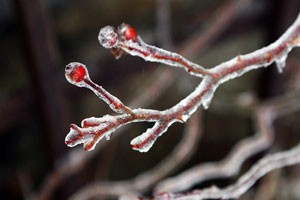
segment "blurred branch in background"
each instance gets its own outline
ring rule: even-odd
[[[65,131],[66,114],[63,103],[63,98],[61,89],[59,86],[57,81],[52,81],[57,79],[56,67],[60,64],[55,38],[51,29],[51,25],[47,9],[45,2],[38,0],[31,0],[27,1],[19,0],[14,0],[14,4],[20,27],[21,27],[23,40],[25,44],[24,52],[26,53],[27,62],[26,66],[30,76],[35,93],[35,105],[39,107],[40,114],[44,129],[43,133],[45,136],[45,143],[48,147],[48,156],[52,159],[51,163],[53,164],[55,160],[63,154],[64,150],[63,146],[59,143],[57,141],[62,139],[61,133]]]
[[[243,162],[248,158],[269,147],[273,143],[274,133],[273,122],[277,119],[286,115],[296,112],[300,110],[299,91],[294,91],[264,103],[258,106],[255,116],[258,134],[254,137],[245,139],[241,141],[234,147],[225,159],[217,163],[207,163],[201,164],[183,172],[175,177],[167,179],[157,184],[156,189],[157,193],[164,191],[171,191],[175,192],[184,191],[199,183],[212,179],[222,178],[226,178],[237,175]],[[284,153],[275,154],[271,156],[267,156],[251,168],[248,173],[241,177],[235,185],[229,186],[225,189],[220,190],[214,187],[210,189],[196,192],[190,196],[188,194],[185,198],[197,198],[201,199],[212,198],[238,198],[246,191],[261,177],[272,170],[299,163],[300,159],[296,157],[299,152],[299,144],[296,147]]]
[[[171,0],[156,0],[156,34],[159,41],[159,43],[162,48],[171,50],[173,47],[172,41],[171,26]]]

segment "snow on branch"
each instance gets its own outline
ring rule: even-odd
[[[208,108],[215,91],[222,83],[240,76],[251,70],[269,66],[275,62],[280,73],[283,70],[288,53],[295,47],[300,46],[300,14],[296,20],[284,34],[276,41],[268,46],[245,55],[240,55],[211,69],[207,69],[188,60],[178,54],[174,53],[146,44],[132,27],[127,24],[121,24],[117,29],[111,26],[107,26],[101,29],[98,38],[101,45],[106,48],[110,49],[116,58],[120,58],[124,52],[134,56],[139,56],[147,61],[163,63],[168,65],[182,68],[192,75],[202,78],[202,80],[195,90],[177,104],[170,108],[162,111],[141,108],[135,109],[130,108],[122,103],[118,98],[112,95],[103,88],[90,80],[87,69],[84,64],[76,62],[67,64],[65,74],[67,79],[70,83],[80,87],[85,87],[91,90],[101,99],[110,106],[112,110],[118,113],[118,115],[106,115],[100,118],[91,117],[83,120],[80,127],[74,124],[70,124],[70,131],[66,137],[65,141],[68,146],[74,146],[83,142],[85,150],[90,150],[94,149],[96,144],[104,137],[108,140],[113,132],[122,126],[129,123],[145,121],[150,122],[155,122],[154,126],[142,134],[131,141],[132,148],[141,152],[147,152],[152,146],[158,137],[167,131],[168,127],[176,122],[185,123],[201,104],[205,109]]]

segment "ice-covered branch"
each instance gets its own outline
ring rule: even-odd
[[[192,74],[204,78],[197,88],[180,102],[171,108],[161,111],[146,109],[131,109],[123,104],[120,100],[110,94],[100,86],[97,85],[90,80],[86,69],[84,65],[79,63],[72,63],[66,66],[66,77],[72,83],[80,87],[86,87],[91,90],[102,99],[115,111],[122,114],[115,116],[105,116],[99,119],[91,118],[83,121],[82,128],[75,125],[71,125],[71,129],[66,138],[66,145],[73,146],[83,142],[86,150],[91,150],[95,147],[96,143],[106,135],[108,139],[110,134],[120,127],[128,123],[142,121],[156,122],[153,127],[131,141],[133,149],[144,152],[149,150],[157,138],[163,134],[173,122],[185,122],[196,110],[201,104],[207,109],[215,91],[219,85],[229,80],[240,76],[251,70],[268,66],[276,61],[279,71],[282,71],[288,54],[293,48],[300,45],[300,14],[293,24],[278,40],[266,47],[245,55],[240,55],[209,70],[203,68],[188,61],[179,55],[144,43],[134,29],[130,26],[126,24],[122,24],[118,29],[108,26],[100,30],[99,39],[100,43],[106,48],[110,48],[119,58],[123,51],[133,55],[139,56],[147,60],[155,62],[159,62],[173,66],[182,67]]]
[[[92,82],[90,78],[87,70],[85,65],[77,62],[72,62],[65,67],[65,76],[66,78],[70,83],[75,85],[79,87],[85,87],[93,91],[97,96],[108,104],[113,111],[120,113],[131,113],[132,111],[122,103],[119,99],[112,95],[103,88]]]
[[[121,181],[100,181],[89,184],[85,186],[76,193],[72,195],[71,199],[74,200],[90,199],[94,197],[99,197],[112,196],[116,197],[131,194],[135,194],[143,192],[148,190],[152,186],[167,175],[169,174],[180,166],[187,162],[196,149],[198,141],[201,135],[201,123],[199,123],[201,113],[198,111],[186,125],[183,134],[182,139],[170,154],[163,160],[154,167],[130,179]]]
[[[225,2],[222,7],[222,8],[213,13],[214,19],[210,22],[208,27],[204,30],[200,28],[190,37],[184,41],[182,47],[178,49],[178,53],[192,57],[201,54],[200,50],[205,49],[211,45],[230,25],[244,5],[248,2],[252,0],[238,0],[230,2],[231,3]],[[67,178],[80,171],[87,164],[89,160],[93,159],[98,153],[107,143],[100,143],[94,151],[87,154],[81,151],[81,149],[74,149],[65,156],[61,158],[56,168],[48,175],[39,191],[38,191],[37,195],[39,199],[48,199],[52,192],[64,182]],[[132,96],[129,104],[133,107],[142,106],[144,107],[149,105],[157,99],[175,80],[179,74],[169,68],[161,68],[163,67],[157,69],[154,73],[150,74],[145,82],[141,85],[139,87]],[[115,139],[121,135],[121,133],[125,133],[130,126],[126,126],[113,138]],[[226,21],[223,20],[226,15]],[[243,6],[236,6],[238,5],[243,5]],[[222,17],[215,17],[220,16]]]
[[[210,73],[201,66],[186,59],[177,53],[173,53],[168,51],[148,44],[143,41],[134,28],[127,24],[123,23],[117,29],[111,26],[107,26],[101,29],[99,33],[98,39],[100,43],[104,48],[111,49],[111,51],[116,58],[120,58],[124,52],[125,52],[133,56],[138,56],[142,58],[147,61],[154,62],[162,63],[167,65],[184,68],[188,72],[193,75],[201,77]]]

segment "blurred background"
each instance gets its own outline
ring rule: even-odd
[[[203,66],[210,68],[237,55],[247,53],[264,46],[277,39],[295,19],[300,9],[300,2],[296,0],[159,0],[84,0],[0,0],[0,120],[0,199],[66,199],[84,186],[94,181],[105,180],[125,180],[153,167],[166,157],[179,142],[184,131],[184,124],[175,124],[159,139],[148,153],[141,154],[130,149],[130,140],[150,127],[152,123],[137,123],[123,130],[119,130],[112,136],[112,140],[97,146],[95,152],[84,152],[81,145],[69,149],[64,143],[64,139],[69,130],[69,123],[80,124],[81,120],[91,116],[100,117],[111,112],[107,106],[88,90],[71,85],[64,79],[64,66],[70,62],[77,61],[87,65],[92,80],[101,85],[124,102],[135,108],[142,107],[162,110],[171,107],[192,91],[199,81],[183,72],[183,70],[146,62],[139,58],[126,55],[116,61],[111,53],[100,46],[96,38],[100,28],[107,25],[119,26],[123,21],[132,25],[146,42],[170,50],[175,51]],[[241,78],[228,82],[218,89],[209,109],[204,111],[199,122],[203,133],[194,150],[193,156],[178,169],[172,172],[171,176],[200,163],[221,160],[240,139],[253,135],[256,129],[253,118],[255,105],[291,91],[298,91],[300,76],[300,52],[297,48],[290,54],[283,74],[279,75],[275,66],[248,73]],[[275,121],[275,143],[267,152],[283,150],[291,147],[299,142],[299,111],[290,114]],[[269,199],[300,199],[299,191],[290,185],[300,184],[299,166],[281,170],[271,180],[278,183]],[[267,184],[262,181],[244,195],[242,199],[267,199],[257,195]],[[195,186],[197,188],[213,185],[224,186],[234,181],[237,177],[206,182]],[[251,158],[243,166],[243,172],[263,154]],[[142,193],[146,195],[151,194],[151,187]]]

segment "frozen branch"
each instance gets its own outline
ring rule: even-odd
[[[131,179],[123,181],[118,181],[110,182],[100,181],[89,184],[81,189],[79,191],[72,195],[71,199],[76,200],[89,199],[93,197],[106,196],[112,196],[116,197],[131,194],[137,194],[148,190],[152,186],[160,180],[169,174],[173,171],[179,168],[183,164],[187,162],[195,150],[200,136],[201,123],[199,123],[201,113],[197,112],[193,117],[187,124],[182,139],[175,148],[170,155],[169,155],[157,165],[151,169],[147,171],[142,173],[135,177]]]
[[[230,3],[230,5],[226,2],[222,8],[212,15],[215,16],[208,28],[203,31],[202,29],[196,30],[193,36],[185,41],[183,46],[179,50],[180,54],[188,55],[192,57],[195,56],[195,52],[199,52],[200,49],[204,49],[211,44],[226,30],[237,15],[242,6],[238,6],[239,9],[231,9],[237,5],[242,4],[250,0],[237,0]],[[52,192],[65,180],[70,176],[78,172],[87,164],[89,160],[93,158],[107,143],[98,143],[98,148],[88,154],[86,154],[79,149],[74,149],[61,159],[55,170],[49,174],[37,195],[39,199],[48,199]],[[137,91],[137,95],[132,95],[135,97],[130,101],[129,105],[133,107],[142,106],[148,106],[167,89],[176,78],[178,74],[168,68],[158,68],[149,78],[149,83],[141,86]],[[122,130],[122,133],[126,131],[129,126],[125,126]],[[121,132],[114,137],[115,138],[121,135]],[[224,21],[224,16],[228,18]],[[191,47],[193,51],[190,51]],[[223,17],[216,17],[221,16]]]
[[[191,74],[204,78],[196,89],[176,105],[169,109],[161,111],[146,109],[132,109],[126,106],[118,99],[90,80],[85,65],[78,63],[72,63],[66,66],[66,77],[69,82],[80,87],[85,87],[92,90],[95,94],[101,98],[115,111],[122,114],[115,116],[107,115],[101,118],[90,118],[83,120],[81,128],[72,124],[70,127],[70,131],[66,138],[66,144],[71,147],[83,142],[85,150],[92,150],[98,141],[105,137],[109,139],[110,134],[120,127],[128,123],[144,121],[155,122],[153,127],[131,141],[132,148],[141,152],[145,152],[149,150],[158,137],[162,135],[168,128],[172,124],[176,122],[185,122],[196,110],[201,104],[207,109],[214,93],[218,86],[227,81],[238,77],[244,74],[248,71],[268,66],[274,62],[276,63],[280,73],[285,65],[285,61],[289,52],[295,47],[300,46],[300,14],[293,24],[278,40],[266,47],[245,55],[240,55],[211,69],[208,70],[187,60],[180,55],[146,44],[131,26],[123,24],[116,29],[110,26],[105,27],[101,29],[98,38],[100,43],[106,48],[111,49],[118,59],[123,51],[134,56],[138,56],[148,61],[164,63],[172,66],[181,67]],[[80,77],[77,77],[78,72]]]
[[[209,74],[209,72],[201,66],[190,61],[180,55],[145,43],[137,33],[134,28],[127,24],[123,23],[117,29],[111,26],[107,26],[101,29],[99,33],[98,39],[100,43],[104,48],[111,49],[113,54],[116,58],[120,58],[124,52],[125,52],[133,56],[137,56],[142,58],[147,61],[161,63],[172,66],[184,68],[187,71],[193,75],[201,77],[205,75]]]

